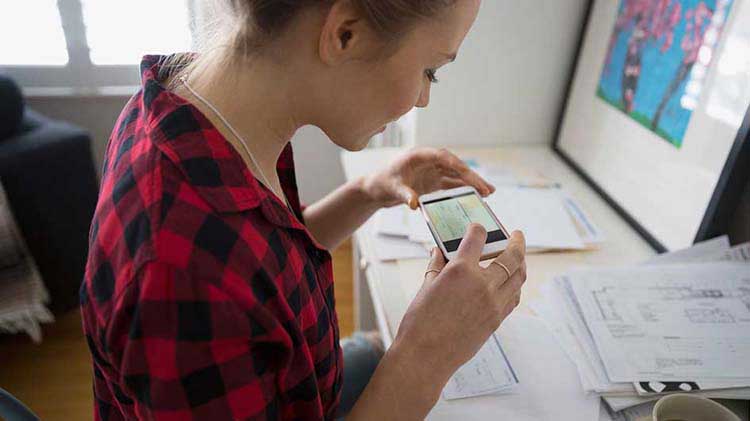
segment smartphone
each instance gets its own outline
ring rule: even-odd
[[[435,241],[447,260],[450,260],[455,257],[460,243],[465,234],[469,224],[476,223],[483,225],[487,232],[487,240],[482,252],[482,260],[498,256],[507,246],[510,235],[473,187],[461,187],[424,195],[419,198],[420,208]]]

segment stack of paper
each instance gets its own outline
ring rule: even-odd
[[[568,273],[543,286],[542,298],[532,303],[532,307],[554,333],[562,347],[575,363],[585,392],[602,396],[614,412],[657,399],[663,394],[673,392],[691,392],[714,398],[750,399],[750,253],[750,243],[731,249],[725,237],[681,251],[657,257],[646,264],[633,267],[580,270]]]
[[[538,188],[503,186],[485,200],[501,222],[509,231],[520,230],[524,232],[527,244],[527,249],[540,251],[551,250],[578,250],[585,249],[589,243],[596,243],[602,241],[601,233],[595,225],[574,201],[559,188]],[[578,227],[586,228],[579,231]]]
[[[554,337],[539,318],[515,311],[503,323],[500,328],[485,346],[494,341],[502,344],[503,355],[492,357],[482,351],[456,374],[461,376],[461,391],[485,390],[488,383],[500,386],[513,384],[513,377],[517,376],[518,382],[510,387],[501,388],[498,392],[460,399],[448,399],[448,394],[455,390],[455,378],[447,385],[442,397],[426,419],[431,420],[460,420],[464,421],[497,420],[529,421],[548,420],[594,420],[599,412],[599,399],[594,396],[587,396],[583,393],[573,364],[556,344]],[[510,367],[511,362],[514,375],[512,377],[499,370],[493,383],[487,365]],[[479,358],[485,361],[475,361]]]
[[[504,184],[496,184],[497,191],[485,200],[501,222],[509,231],[520,230],[525,233],[528,251],[564,250],[579,250],[594,246],[604,241],[604,236],[597,226],[576,201],[563,190],[556,186],[538,187],[530,187],[526,184],[508,184],[509,179],[494,175],[491,179]],[[375,251],[380,261],[427,257],[429,249],[435,246],[434,240],[420,211],[410,210],[406,205],[380,210],[375,216]]]
[[[424,230],[429,237],[430,233],[419,211],[411,211],[406,205],[379,210],[375,215],[374,228],[375,232],[374,251],[379,261],[384,261],[404,259],[419,259],[428,257],[431,246],[428,239],[421,238],[417,239],[416,236],[424,236]]]

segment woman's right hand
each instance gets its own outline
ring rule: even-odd
[[[439,249],[433,249],[424,284],[402,321],[393,345],[413,356],[413,363],[426,365],[419,370],[433,374],[441,389],[455,371],[475,354],[509,314],[516,308],[520,301],[521,288],[526,279],[525,242],[523,234],[519,231],[514,232],[505,251],[494,260],[508,268],[510,277],[499,264],[491,264],[485,268],[478,266],[486,238],[486,231],[480,224],[472,224],[467,228],[467,232],[459,247],[456,258],[447,264]]]

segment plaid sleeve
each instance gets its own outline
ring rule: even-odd
[[[286,357],[285,346],[269,337],[266,332],[275,331],[271,317],[266,314],[243,310],[236,300],[209,280],[201,280],[183,270],[164,263],[150,262],[140,269],[137,278],[119,297],[107,334],[110,357],[118,369],[126,400],[131,402],[139,419],[167,420],[206,419],[280,419],[279,395],[276,384],[277,371]],[[262,307],[256,306],[258,312],[264,311]]]

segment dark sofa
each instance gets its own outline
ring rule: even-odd
[[[78,289],[83,276],[87,253],[89,228],[98,195],[98,183],[91,153],[91,138],[84,130],[67,123],[46,118],[25,106],[17,86],[8,78],[0,75],[0,181],[5,189],[13,213],[31,254],[35,261],[51,297],[50,307],[53,312],[59,313],[76,307],[78,303]]]

